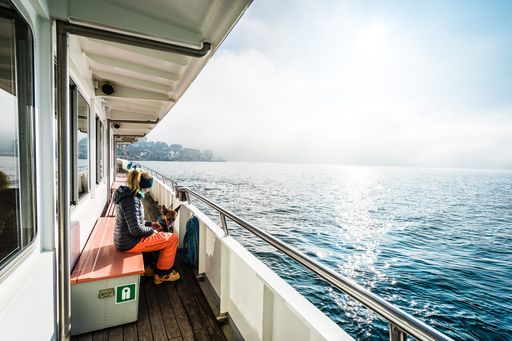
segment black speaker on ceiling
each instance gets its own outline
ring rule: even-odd
[[[110,84],[108,83],[104,83],[101,87],[102,92],[107,95],[112,95],[115,91],[114,87]]]

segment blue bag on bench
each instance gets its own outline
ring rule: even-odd
[[[183,242],[183,247],[182,251],[183,259],[185,263],[190,265],[197,266],[198,264],[199,242],[199,222],[196,216],[192,216],[187,222],[186,227],[186,231]]]

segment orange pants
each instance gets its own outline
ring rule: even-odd
[[[126,252],[132,253],[156,251],[160,251],[159,254],[156,266],[158,270],[167,270],[173,267],[177,249],[178,247],[178,238],[174,233],[158,232],[148,237],[144,237],[131,249]]]

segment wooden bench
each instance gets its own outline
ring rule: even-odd
[[[124,185],[126,185],[127,179],[127,178],[126,174],[117,174],[112,184],[112,190],[116,190],[119,186]]]
[[[119,186],[124,185],[126,185],[126,180],[123,180],[117,179],[112,183],[111,190],[112,188],[112,192],[116,190]]]
[[[116,210],[116,206],[111,199],[108,205],[104,215],[106,217],[115,217]],[[122,185],[125,184],[126,181],[121,179],[115,178],[117,179],[113,182],[111,188],[113,194],[117,188]]]
[[[109,204],[105,213],[105,217],[115,217],[116,211],[116,206],[113,202],[112,199]]]
[[[137,321],[140,276],[144,271],[144,266],[142,253],[131,254],[118,251],[113,244],[113,234],[115,222],[115,217],[100,217],[97,222],[87,242],[71,275],[72,333],[74,335],[127,323]]]

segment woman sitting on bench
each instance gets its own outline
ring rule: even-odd
[[[160,284],[166,281],[177,281],[180,277],[179,273],[172,269],[174,262],[178,245],[178,238],[175,234],[166,232],[157,232],[155,229],[159,227],[158,223],[145,222],[144,217],[144,208],[142,202],[146,190],[152,187],[153,179],[148,173],[144,172],[139,169],[135,169],[128,174],[127,181],[127,186],[121,186],[113,193],[113,201],[117,205],[116,214],[116,221],[114,235],[114,243],[116,248],[121,251],[137,253],[141,252],[160,251],[153,279],[155,284]]]

